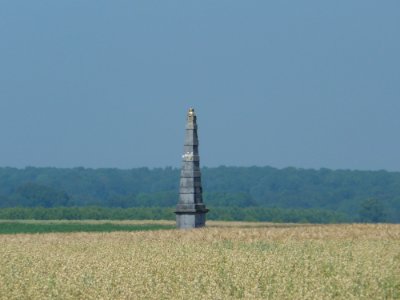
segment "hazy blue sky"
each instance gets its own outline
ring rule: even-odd
[[[341,0],[335,1],[235,1],[231,0],[133,1],[66,0],[62,1],[2,0],[0,4],[0,166],[109,167],[119,168],[180,166],[186,111],[192,105],[198,113],[201,158],[203,166],[232,165],[236,166],[267,165],[281,167],[400,170],[400,1]]]

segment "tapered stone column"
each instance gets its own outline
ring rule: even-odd
[[[182,165],[180,183],[180,189],[179,200],[176,207],[176,220],[178,228],[185,229],[201,227],[205,226],[206,218],[206,214],[209,210],[206,208],[202,198],[202,190],[200,166],[199,148],[199,144],[197,132],[197,118],[193,108],[190,108],[188,112],[187,118],[185,139],[184,148],[184,153],[182,156]]]

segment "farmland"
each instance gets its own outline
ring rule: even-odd
[[[262,223],[240,223],[208,222],[208,228],[187,231],[169,230],[24,234],[0,234],[0,299],[218,299],[246,298],[251,299],[400,299],[400,225],[383,224],[301,225]],[[159,226],[174,225],[170,222],[143,222]],[[124,226],[143,224],[136,222],[113,222]],[[101,224],[101,222],[88,222],[92,224]]]

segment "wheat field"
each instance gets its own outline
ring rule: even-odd
[[[168,230],[137,232],[26,234],[0,235],[0,299],[400,299],[400,225],[365,225],[361,224],[347,225],[291,225],[285,224],[208,222],[208,228],[192,230]]]

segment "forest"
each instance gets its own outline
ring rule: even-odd
[[[321,169],[317,170],[292,168],[279,169],[271,167],[231,167],[221,166],[213,168],[202,167],[203,195],[204,201],[211,210],[208,217],[217,220],[231,220],[322,223],[349,222],[400,222],[400,172],[340,170]],[[23,169],[11,168],[0,168],[0,219],[147,219],[174,219],[173,210],[178,198],[180,169],[168,167],[167,168],[103,169],[73,168],[69,169],[28,167]]]

